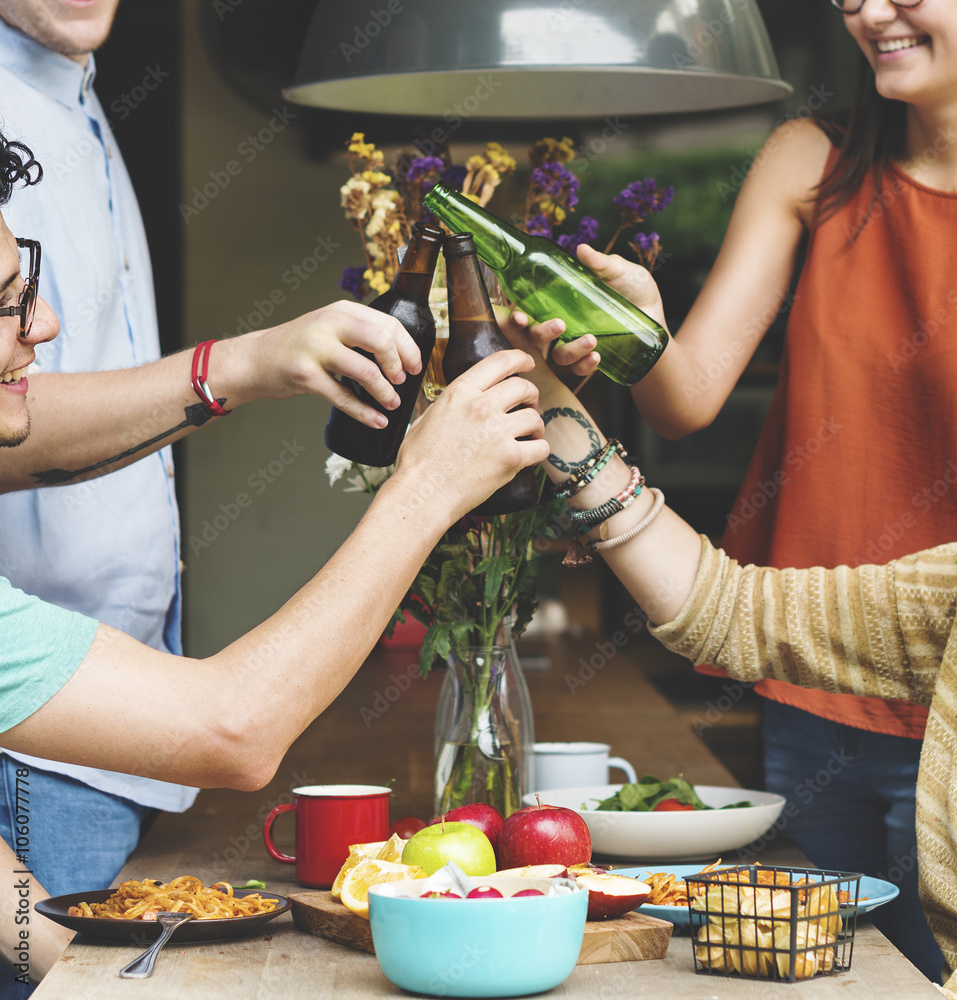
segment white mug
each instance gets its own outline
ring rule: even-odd
[[[609,784],[609,768],[614,767],[624,771],[628,782],[633,784],[637,779],[635,770],[629,762],[619,757],[610,757],[610,745],[596,742],[539,742],[533,744],[534,758],[534,790],[601,786]]]

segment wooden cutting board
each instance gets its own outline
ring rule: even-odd
[[[669,922],[634,911],[614,920],[587,922],[578,964],[592,964],[660,959],[666,954],[674,926]],[[305,932],[374,954],[369,922],[350,911],[326,890],[312,890],[289,895],[294,921],[297,927]]]

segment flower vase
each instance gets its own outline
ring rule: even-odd
[[[505,640],[493,645],[456,650],[449,657],[436,714],[435,814],[439,815],[461,805],[482,801],[492,805],[506,816],[521,806],[522,794],[531,786],[529,773],[532,763],[533,722],[528,692],[508,626],[496,636]]]

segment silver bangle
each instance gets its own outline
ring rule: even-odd
[[[664,507],[665,499],[663,492],[659,489],[654,487],[649,490],[655,497],[654,505],[649,511],[639,522],[622,534],[611,539],[589,543],[589,548],[595,551],[601,551],[613,549],[631,540],[647,528],[655,519]]]

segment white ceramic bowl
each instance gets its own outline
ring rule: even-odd
[[[592,807],[620,790],[621,784],[540,791],[523,797],[526,804],[534,805],[538,796],[542,803],[571,808],[582,816],[590,830],[594,855],[641,860],[680,860],[713,859],[729,851],[744,847],[763,836],[777,820],[785,804],[784,796],[767,792],[733,787],[696,785],[695,790],[704,803],[715,808],[709,810],[666,812],[624,812],[598,811]],[[742,801],[750,801],[752,806],[723,810],[719,807]],[[729,865],[737,862],[731,858],[724,858]]]

